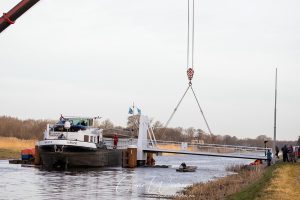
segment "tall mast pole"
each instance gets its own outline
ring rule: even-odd
[[[133,107],[133,111],[132,115],[134,116],[134,103],[133,101],[133,105],[132,109]]]
[[[273,149],[275,153],[276,145],[276,129],[277,113],[277,69],[276,67],[275,82],[275,101],[274,116],[274,134],[273,141],[274,139],[273,144]]]
[[[134,136],[135,128],[135,124],[134,109],[134,101],[131,108],[130,106],[130,110],[132,107],[132,114],[131,112],[132,116],[128,118],[129,124],[131,123],[132,124],[131,131],[132,131],[131,134],[131,138],[135,137]]]

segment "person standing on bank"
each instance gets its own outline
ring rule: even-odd
[[[287,152],[288,156],[288,162],[294,162],[294,154],[293,147],[291,144],[288,148]]]
[[[277,145],[275,148],[275,155],[279,160],[279,149]]]
[[[270,166],[271,164],[272,157],[272,153],[271,153],[270,149],[268,149],[267,154],[267,165]]]
[[[283,156],[283,162],[284,162],[288,161],[287,157],[288,151],[287,147],[285,144],[283,148],[282,146],[282,150],[281,148]]]

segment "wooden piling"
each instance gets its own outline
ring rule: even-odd
[[[129,168],[133,168],[137,167],[137,146],[133,145],[129,145],[127,149],[128,161],[128,166]]]
[[[34,163],[36,165],[40,165],[41,163],[41,159],[38,147],[36,144],[35,148]]]

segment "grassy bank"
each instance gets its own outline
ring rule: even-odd
[[[0,159],[8,159],[19,158],[20,156],[20,151],[23,149],[27,148],[31,148],[35,146],[36,140],[25,140],[19,139],[12,137],[0,137]]]
[[[197,199],[201,200],[212,199],[225,199],[229,196],[234,194],[239,191],[243,188],[245,188],[254,182],[262,177],[265,171],[264,166],[258,166],[256,167],[254,166],[250,168],[241,168],[238,170],[238,174],[234,174],[217,180],[211,181],[207,183],[201,183],[195,184],[185,189],[176,199],[178,200]]]
[[[255,190],[253,186],[246,189],[246,190],[236,194],[234,199],[240,199],[242,193],[246,198],[243,199],[253,199],[246,195],[250,192],[253,193],[254,199],[257,200],[263,200],[268,199],[277,200],[281,200],[300,199],[300,163],[281,163],[274,166],[269,170],[267,172],[263,179],[259,182],[266,182],[262,186],[256,189]]]
[[[242,199],[247,200],[253,200],[257,198],[261,193],[263,189],[263,188],[267,187],[267,186],[271,180],[275,169],[279,166],[277,165],[273,165],[269,167],[267,167],[264,171],[264,172],[260,178],[254,181],[246,187],[244,188],[242,188],[237,192],[233,194],[226,197],[226,199],[231,200],[238,200]]]
[[[16,159],[20,158],[20,153],[21,152],[12,150],[6,149],[1,149],[0,147],[0,160],[9,159]]]
[[[184,191],[176,198],[177,200],[190,199],[216,199],[239,200],[241,199],[246,200],[262,200],[269,199],[276,200],[295,199],[299,199],[300,195],[300,163],[281,163],[265,168],[260,168],[257,170],[247,170],[243,169],[238,172],[240,174],[235,174],[218,180],[205,183],[195,184]]]

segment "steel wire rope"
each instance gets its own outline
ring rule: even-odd
[[[192,86],[190,86],[191,89],[193,93],[195,98],[200,111],[206,124],[208,130],[211,135],[212,135],[212,133],[207,121],[202,109],[199,102],[197,97]]]
[[[187,70],[189,69],[190,53],[190,34],[191,36],[190,29],[190,0],[187,0],[187,11],[188,9],[187,18]],[[175,108],[165,125],[163,134],[163,136],[165,132],[167,127],[172,119],[177,110],[181,103],[187,92],[191,86],[192,85],[190,81],[189,84],[183,95],[178,103]],[[193,16],[192,19],[193,19],[192,26],[192,53],[191,58],[192,56],[192,69],[193,67],[193,59],[194,39],[194,27],[193,29],[194,23],[194,0],[193,0],[192,9]]]
[[[192,65],[191,67],[193,70],[194,66],[194,24],[195,26],[194,21],[195,17],[194,16],[194,0],[193,0],[192,9],[192,53],[191,58],[192,56]]]
[[[184,98],[187,92],[191,86],[190,84],[185,91],[183,95],[178,103],[175,108],[173,112],[169,118],[166,124],[165,125],[165,131],[167,127],[173,117],[177,110]],[[165,132],[164,130],[163,134]]]
[[[187,11],[188,9],[187,18],[187,70],[189,69],[190,51],[190,0],[187,0]],[[189,83],[189,85],[185,91],[183,95],[178,103],[175,108],[171,115],[167,121],[164,127],[164,132],[162,134],[163,136],[165,132],[167,127],[172,119],[178,108],[181,103],[187,92],[191,86],[191,83]],[[194,13],[194,9],[193,7],[193,11]],[[193,37],[192,35],[192,39],[193,41]]]
[[[188,2],[188,15],[187,22],[188,20],[187,27],[187,70],[189,67],[189,57],[190,51],[189,53],[190,48],[189,43],[190,45],[190,0],[186,1]]]
[[[193,72],[194,64],[194,34],[195,30],[194,28],[195,24],[194,21],[195,17],[194,10],[195,12],[195,7],[194,0],[192,0],[192,28],[190,28],[190,0],[186,0],[188,1],[188,16],[187,21],[188,19],[187,41],[187,70],[189,70],[189,66],[190,56],[191,58],[191,62],[192,66],[190,67],[192,70]],[[209,126],[205,116],[199,102],[197,97],[192,87],[191,77],[189,84],[183,95],[169,118],[164,127],[164,131],[162,134],[163,136],[166,131],[166,129],[173,117],[184,98],[189,89],[191,88],[199,109],[202,115],[208,130],[210,134],[212,134],[211,130]],[[190,34],[190,29],[192,29],[191,32]],[[191,42],[190,39],[190,35],[191,37]],[[190,46],[190,42],[192,43]],[[191,53],[190,51],[191,49]]]

